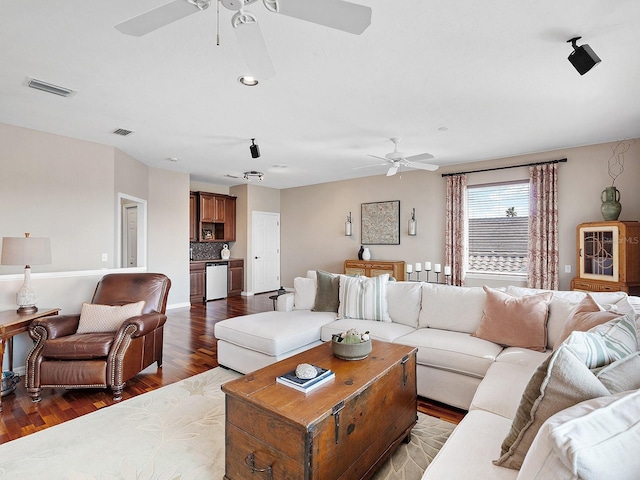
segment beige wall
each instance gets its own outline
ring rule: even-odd
[[[119,265],[116,255],[118,249],[117,224],[119,207],[118,193],[146,200],[148,221],[147,252],[158,256],[147,263],[148,268],[170,275],[173,283],[168,305],[188,304],[189,294],[188,262],[189,180],[188,174],[152,169],[124,153],[112,147],[0,123],[0,236],[20,236],[29,231],[34,236],[45,236],[51,238],[52,252],[52,264],[32,267],[33,274],[86,271],[88,280],[95,287],[92,271],[115,268]],[[15,308],[14,293],[0,292],[0,308]],[[0,276],[22,274],[23,266],[0,266]],[[56,274],[46,278],[47,284],[56,284]],[[102,253],[108,253],[108,262],[102,262]],[[55,285],[50,286],[54,291],[59,292]]]
[[[444,173],[568,158],[568,162],[559,166],[559,197],[560,287],[567,290],[575,271],[575,227],[582,222],[602,220],[600,195],[603,189],[612,184],[607,172],[607,162],[616,143],[566,149],[444,168],[436,172],[407,171],[392,177],[380,176],[281,190],[282,236],[282,275],[284,284],[290,286],[295,276],[305,275],[306,270],[316,268],[340,272],[345,259],[356,258],[360,243],[360,204],[366,202],[400,200],[401,214],[400,228],[402,241],[396,246],[370,246],[373,259],[403,260],[409,263],[429,261],[440,264],[444,262],[445,180],[440,174]],[[625,171],[615,182],[621,193],[622,212],[620,220],[640,220],[640,141],[636,141],[625,156]],[[528,174],[526,167],[468,175],[468,184],[475,184],[526,178]],[[411,208],[415,208],[419,234],[414,237],[407,236],[407,224]],[[354,233],[352,237],[344,237],[344,223],[349,210],[353,215]],[[564,265],[571,265],[572,273],[564,273]],[[481,279],[469,283],[492,284]]]
[[[115,221],[113,221],[116,202],[114,196],[114,149],[110,147],[0,123],[0,236],[20,236],[29,231],[33,237],[41,236],[51,238],[53,264],[34,267],[33,272],[47,272],[67,270],[80,270],[111,267],[114,256]],[[22,272],[23,267],[0,266],[0,274]],[[102,253],[108,253],[109,262],[102,262]]]

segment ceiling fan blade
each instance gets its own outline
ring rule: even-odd
[[[353,169],[358,169],[371,168],[375,167],[384,166],[388,165],[388,163],[384,163],[382,164],[369,165],[363,166],[353,167]]]
[[[415,155],[407,157],[404,159],[410,162],[413,162],[432,159],[434,158],[434,156],[428,153],[422,153],[424,154]]]
[[[185,0],[176,0],[166,4],[130,19],[115,26],[116,29],[125,34],[135,36],[142,36],[153,31],[201,10],[201,8]]]
[[[371,8],[341,0],[278,0],[278,13],[335,29],[358,35],[362,33],[370,25],[372,12]]]
[[[389,160],[387,158],[369,154],[368,156],[379,159],[383,160],[388,163],[389,163]]]
[[[252,21],[244,23],[238,23],[234,30],[247,65],[252,76],[260,81],[268,79],[275,76],[275,70],[270,58],[265,41],[257,21]]]
[[[405,166],[412,168],[430,171],[434,171],[438,169],[440,167],[437,165],[414,162],[406,162]]]
[[[392,176],[396,174],[398,170],[398,166],[393,165],[393,166],[390,167],[386,175],[387,176]]]

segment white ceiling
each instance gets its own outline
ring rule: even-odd
[[[244,180],[225,177],[253,169],[265,172],[264,186],[284,188],[386,173],[386,167],[353,168],[380,163],[366,154],[384,155],[393,149],[389,137],[402,137],[401,150],[410,155],[428,152],[436,156],[430,163],[446,165],[640,137],[640,2],[636,0],[542,0],[533,2],[452,0],[360,0],[373,10],[371,25],[360,37],[269,12],[258,2],[249,9],[257,14],[277,75],[255,87],[242,86],[236,79],[247,71],[230,22],[232,11],[220,7],[220,46],[216,46],[216,5],[139,38],[121,34],[113,26],[163,4],[168,0],[18,0],[0,2],[0,122],[114,146],[150,166],[191,173],[191,179],[223,185],[237,185]],[[566,59],[572,49],[565,40],[581,35],[603,61],[582,77]],[[77,95],[67,99],[25,87],[27,76],[75,90]],[[263,156],[252,160],[248,147],[254,136]],[[124,138],[111,133],[117,127],[136,132]]]

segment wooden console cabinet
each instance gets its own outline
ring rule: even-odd
[[[640,295],[640,222],[616,221],[592,222],[578,225],[576,246],[578,275],[571,281],[571,290],[594,291],[623,291],[631,295]]]
[[[398,281],[405,281],[406,265],[404,261],[361,260],[345,260],[344,265],[344,274],[360,274],[368,277],[372,277],[387,273]]]

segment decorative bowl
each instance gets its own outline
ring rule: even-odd
[[[358,343],[353,343],[349,344],[332,340],[332,354],[338,358],[345,360],[362,360],[368,356],[372,349],[371,340]]]

